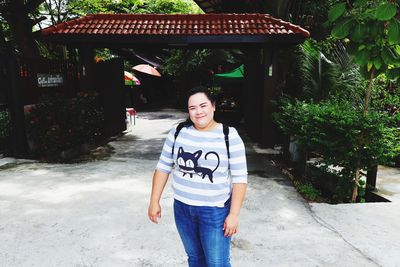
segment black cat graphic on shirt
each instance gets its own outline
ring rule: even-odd
[[[205,154],[204,159],[207,160],[207,156],[211,154],[217,155],[216,156],[218,160],[218,161],[217,165],[214,170],[209,169],[204,167],[198,166],[198,161],[201,156],[203,152],[199,150],[193,153],[187,152],[186,153],[182,147],[180,147],[178,151],[177,159],[178,165],[184,177],[188,173],[192,179],[193,178],[193,174],[197,174],[201,176],[202,176],[203,180],[207,175],[211,183],[213,183],[213,174],[218,167],[220,163],[219,155],[215,152],[211,151]]]

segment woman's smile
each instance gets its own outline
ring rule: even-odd
[[[195,128],[202,131],[205,130],[209,130],[213,128],[216,124],[214,120],[214,116],[215,106],[207,97],[204,93],[197,93],[193,95],[188,99],[188,108],[189,116],[194,125]]]

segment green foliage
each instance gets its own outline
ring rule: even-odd
[[[4,140],[8,138],[10,134],[10,115],[8,111],[6,110],[4,111],[0,111],[0,140]]]
[[[29,58],[40,58],[40,54],[32,33],[32,27],[36,24],[37,12],[38,6],[46,0],[28,0],[18,1],[2,0],[0,3],[0,50],[6,50],[6,55],[12,55],[17,54]]]
[[[145,13],[151,13],[170,14],[174,13],[191,14],[195,14],[202,13],[201,9],[192,1],[188,0],[112,0],[114,1],[106,0],[45,0],[39,7],[36,16],[45,16],[50,19],[40,23],[42,27],[47,27],[50,20],[52,25],[57,24],[70,19],[96,13],[134,13],[138,14]]]
[[[112,59],[114,57],[110,50],[107,48],[96,48],[98,49],[94,49],[95,56],[95,60],[98,61],[106,61]]]
[[[385,21],[389,20],[395,16],[397,12],[397,5],[393,3],[389,2],[385,2],[387,3],[380,3],[380,5],[376,8],[375,13],[375,17],[376,19],[381,21]]]
[[[71,10],[71,14],[78,16],[82,16],[87,14],[98,13],[141,13],[148,14],[152,13],[163,14],[172,14],[176,13],[187,14],[197,14],[202,13],[201,9],[192,1],[186,0],[128,0],[120,1],[98,0],[75,0],[68,3],[69,10]]]
[[[212,72],[218,66],[224,64],[237,64],[237,60],[236,57],[240,57],[241,55],[240,51],[234,50],[210,49],[200,49],[196,50],[186,49],[176,49],[174,50],[170,50],[168,56],[164,61],[162,67],[163,73],[174,77],[174,81],[177,92],[177,104],[182,107],[186,107],[185,99],[184,95],[187,90],[195,85],[201,84],[210,87],[214,86]]]
[[[365,202],[366,188],[366,182],[364,180],[360,180],[359,182],[358,193],[359,202],[363,203]]]
[[[385,75],[380,75],[374,80],[373,84],[371,106],[372,104],[372,109],[380,112],[384,112],[390,115],[395,116],[400,113],[400,85],[392,83],[387,79]],[[400,127],[400,123],[398,126]]]
[[[70,11],[72,16],[83,16],[88,14],[97,13],[136,13],[144,3],[144,1],[140,0],[111,1],[107,0],[74,0],[68,2],[67,7]]]
[[[300,71],[302,75],[303,94],[303,98],[307,100],[321,101],[327,97],[330,91],[335,90],[334,87],[339,83],[337,82],[341,75],[338,64],[336,64],[327,59],[318,46],[318,43],[312,40],[306,40],[300,47],[301,54],[300,59]]]
[[[328,13],[328,17],[329,21],[334,21],[339,18],[339,17],[343,15],[343,14],[346,10],[346,3],[339,3],[332,6]]]
[[[101,125],[103,118],[102,112],[96,102],[97,94],[94,92],[80,92],[76,98],[72,99],[65,99],[57,96],[45,97],[31,109],[30,113],[26,115],[26,123],[28,139],[33,143],[32,147],[33,153],[39,156],[55,156],[61,151],[85,143],[92,143],[101,133]]]
[[[330,98],[350,100],[360,106],[362,105],[363,93],[363,79],[359,71],[359,67],[355,63],[353,58],[349,56],[343,44],[329,39],[317,42],[311,39],[304,42],[300,47],[300,61],[299,68],[302,79],[302,88],[303,92],[302,99],[309,101],[314,101],[318,102],[325,99]]]
[[[357,166],[365,170],[380,163],[387,163],[400,154],[400,131],[397,127],[399,122],[398,117],[391,116],[386,113],[373,111],[364,114],[350,103],[345,101],[338,102],[332,101],[328,101],[315,104],[302,101],[293,101],[289,99],[284,99],[282,105],[281,112],[274,114],[274,119],[285,134],[293,136],[298,144],[307,151],[321,155],[320,163],[324,166],[337,166],[342,168],[337,174],[342,178],[338,195],[342,196],[352,190],[351,186]]]
[[[392,19],[390,25],[389,23],[388,32],[388,38],[389,44],[393,44],[400,43],[400,22],[396,19]],[[387,51],[390,52],[390,50]],[[393,62],[388,63],[389,64]]]
[[[332,36],[347,43],[348,50],[354,57],[356,62],[360,67],[360,72],[368,81],[365,92],[363,114],[361,119],[365,120],[366,126],[371,122],[367,119],[373,119],[369,113],[369,107],[373,84],[374,79],[381,74],[386,74],[388,78],[395,80],[399,77],[395,75],[400,73],[400,42],[398,30],[399,26],[399,21],[395,16],[398,12],[398,3],[391,0],[356,0],[355,2],[343,1],[331,7],[329,11],[330,15],[327,22],[334,26],[331,32]],[[356,151],[356,160],[352,162],[355,167],[355,187],[353,192],[352,201],[356,200],[359,177],[359,170],[365,166],[361,163],[363,155],[360,151]],[[392,131],[389,126],[380,128],[380,132],[389,139],[394,136],[396,140],[400,135],[397,130]],[[386,141],[381,141],[381,146],[377,146],[378,149],[384,147]],[[378,159],[382,151],[377,151],[374,156]],[[364,138],[362,130],[359,135]],[[373,115],[380,114],[383,114],[374,112]],[[370,136],[375,139],[378,136]],[[343,5],[346,7],[343,12]]]
[[[305,184],[298,184],[297,186],[298,190],[304,197],[306,199],[310,201],[316,201],[320,199],[321,197],[321,192],[314,187],[311,183],[307,183]]]
[[[276,117],[278,123],[284,132],[292,136],[309,151],[314,151],[319,154],[324,155],[326,163],[340,166],[350,170],[354,167],[354,162],[360,159],[363,167],[367,167],[386,162],[399,152],[397,148],[400,141],[400,135],[399,130],[393,127],[397,124],[395,117],[379,112],[371,112],[364,116],[360,110],[355,109],[350,102],[322,102],[318,104],[312,104],[301,101],[292,102],[287,99],[282,108],[282,113]]]
[[[344,19],[337,23],[335,27],[332,30],[332,35],[337,38],[339,39],[343,39],[344,37],[348,36],[350,32],[353,25],[353,23],[352,19]]]
[[[216,64],[227,63],[235,63],[236,61],[233,55],[232,51],[226,50],[207,49],[191,50],[175,49],[177,50],[172,50],[168,58],[164,62],[163,67],[162,65],[163,72],[168,74],[172,76],[179,77],[185,76],[189,74],[196,73],[199,77],[203,74],[208,70],[213,68]]]
[[[9,27],[7,23],[0,17],[0,55],[5,54],[11,50],[11,43],[10,45],[7,41],[11,39],[11,35]]]
[[[331,33],[333,37],[343,40],[348,43],[350,53],[354,55],[357,63],[361,66],[362,74],[367,78],[382,73],[391,73],[388,77],[395,80],[399,77],[394,74],[400,74],[400,22],[395,16],[398,11],[398,3],[388,0],[357,0],[352,6],[347,2],[341,2],[332,6],[329,11],[328,21],[333,27]]]
[[[283,132],[294,138],[301,149],[310,153],[314,153],[321,157],[320,166],[331,172],[332,166],[340,168],[337,173],[339,177],[334,198],[338,202],[350,200],[354,184],[358,187],[359,199],[365,192],[362,179],[355,183],[360,178],[357,174],[360,169],[365,171],[377,164],[390,164],[396,157],[400,159],[400,123],[398,86],[394,82],[400,75],[400,65],[399,22],[395,15],[398,5],[392,1],[381,0],[377,1],[364,0],[346,1],[333,1],[328,13],[328,21],[334,41],[329,39],[321,42],[307,41],[301,47],[302,56],[300,67],[303,78],[303,101],[296,101],[285,99],[280,113],[273,116]],[[370,96],[372,96],[371,108],[368,112]]]
[[[172,0],[148,0],[150,1],[146,1],[145,7],[143,9],[143,13],[169,14],[200,14],[204,12],[193,2],[195,1],[185,0],[178,0],[180,1]]]

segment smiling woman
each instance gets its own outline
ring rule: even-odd
[[[206,131],[215,128],[217,124],[214,118],[215,106],[215,102],[211,97],[211,101],[207,96],[207,95],[201,92],[197,92],[189,97],[188,104],[189,119],[193,122],[195,128],[200,131]]]
[[[189,266],[230,266],[230,241],[232,236],[238,232],[239,215],[247,187],[247,169],[244,145],[235,128],[223,125],[214,120],[215,100],[205,87],[195,87],[188,92],[188,113],[189,117],[186,121],[170,131],[166,140],[153,177],[152,191],[148,213],[149,219],[156,224],[161,216],[160,197],[171,172],[173,178],[172,185],[174,192],[174,213],[176,225],[188,257]]]

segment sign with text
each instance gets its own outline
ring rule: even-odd
[[[61,74],[37,74],[38,87],[51,87],[62,86],[64,83],[63,75]]]

